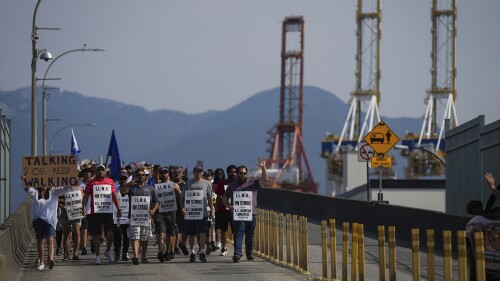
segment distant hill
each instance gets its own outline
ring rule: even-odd
[[[168,110],[148,111],[144,108],[102,98],[87,97],[75,92],[63,92],[53,91],[47,103],[47,118],[52,119],[58,118],[62,121],[47,122],[47,150],[49,151],[52,138],[59,129],[70,124],[96,122],[96,126],[73,126],[81,150],[80,159],[88,158],[96,160],[106,155],[112,130],[115,130],[123,162],[127,163],[143,161],[165,165],[177,164],[191,168],[198,160],[203,160],[206,168],[225,167],[230,164],[254,166],[258,156],[267,156],[266,131],[279,120],[279,87],[260,92],[226,111],[209,111],[199,114],[188,114],[177,111]],[[326,178],[324,160],[319,157],[321,148],[321,139],[327,132],[340,134],[348,111],[348,105],[331,93],[316,87],[306,86],[304,90],[304,115],[303,136],[306,152],[316,181],[320,182],[320,192]],[[9,92],[0,91],[0,113],[11,119],[13,140],[12,147],[12,176],[15,180],[20,173],[21,166],[20,162],[21,156],[31,154],[31,95],[29,87]],[[421,120],[414,118],[383,118],[399,136],[403,136],[407,131],[416,132],[420,130]],[[69,154],[71,133],[69,128],[55,137],[53,144],[54,154]],[[13,181],[14,194],[23,194],[18,182]],[[13,207],[21,202],[25,195],[13,196]],[[38,139],[41,144],[42,128],[40,117],[38,128]],[[37,109],[41,117],[41,100]],[[40,144],[38,151],[43,152]]]

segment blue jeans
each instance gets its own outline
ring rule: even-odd
[[[254,238],[254,232],[256,224],[256,215],[253,215],[252,221],[233,221],[233,227],[234,251],[235,255],[237,254],[242,255],[243,236],[245,236],[246,256],[251,255],[252,253]]]

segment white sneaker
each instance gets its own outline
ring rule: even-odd
[[[221,247],[221,242],[217,242],[216,245],[220,250]]]
[[[227,249],[223,248],[221,250],[220,256],[226,256],[228,253]]]
[[[41,271],[44,270],[44,263],[40,263],[37,268],[37,269]]]
[[[104,253],[110,263],[113,263],[115,261],[114,258],[113,253],[110,251]]]
[[[101,264],[100,257],[98,256],[96,256],[95,263],[96,265],[100,265]]]

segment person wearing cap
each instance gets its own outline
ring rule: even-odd
[[[182,206],[182,211],[185,217],[185,229],[188,236],[191,253],[190,256],[190,262],[195,262],[196,258],[196,255],[194,251],[194,240],[196,235],[199,234],[199,242],[201,249],[200,248],[199,260],[202,262],[207,262],[205,249],[206,237],[206,228],[208,216],[214,216],[214,210],[212,202],[212,192],[211,183],[203,178],[203,168],[200,166],[195,166],[193,170],[194,178],[187,181],[182,193],[182,198],[181,202]],[[186,200],[190,199],[185,196],[192,193],[201,193],[202,199],[200,203],[196,203],[192,204],[200,206],[191,209],[200,209],[200,211],[192,210],[188,214],[186,208]],[[210,211],[206,210],[208,205]],[[199,200],[189,200],[191,201],[197,201]]]
[[[170,210],[162,210],[162,204],[166,204],[168,199],[171,203],[173,199],[179,200],[181,192],[180,187],[169,179],[169,172],[168,168],[160,168],[158,175],[158,181],[155,185],[155,189],[158,195],[160,206],[154,217],[155,224],[157,231],[158,258],[160,262],[169,261],[175,257],[175,238],[177,234],[176,225],[176,219],[177,203],[175,202]],[[167,197],[166,193],[173,190],[173,197]],[[165,248],[164,239],[167,243]],[[160,195],[162,195],[161,200]]]
[[[182,254],[188,257],[189,253],[187,249],[186,245],[181,242],[183,241],[187,241],[187,237],[184,224],[185,224],[184,216],[182,212],[182,208],[181,203],[182,201],[180,193],[179,195],[176,195],[177,206],[178,208],[176,212],[176,227],[177,233],[175,236],[175,243],[176,247],[175,252],[177,254]],[[175,183],[181,188],[181,193],[184,188],[185,184],[183,177],[183,170],[181,166],[172,166],[172,165],[168,167],[169,175],[170,180]]]
[[[248,260],[253,260],[253,247],[254,233],[256,222],[257,192],[259,188],[266,185],[268,181],[267,171],[265,165],[265,160],[259,157],[257,166],[261,168],[262,174],[260,180],[248,180],[247,176],[248,170],[245,166],[239,166],[237,169],[237,180],[228,186],[223,197],[223,203],[229,210],[234,211],[235,198],[242,197],[245,195],[241,192],[251,192],[251,202],[252,216],[250,221],[244,220],[239,220],[233,217],[233,230],[234,250],[233,261],[236,263],[240,261],[242,254],[243,237],[245,237],[245,242],[246,256]],[[232,203],[228,202],[231,197]]]
[[[90,204],[91,208],[90,219],[91,217],[90,232],[94,245],[96,258],[95,259],[95,265],[101,265],[100,256],[101,226],[103,227],[105,232],[107,241],[105,255],[108,259],[109,262],[114,262],[114,256],[111,252],[111,246],[114,241],[114,234],[113,211],[112,204],[116,205],[117,212],[117,216],[121,216],[121,211],[114,183],[112,179],[106,177],[106,167],[100,163],[95,170],[95,177],[88,181],[84,193],[83,204],[85,207],[90,196]],[[82,208],[82,213],[85,217],[86,213],[86,208]],[[99,200],[95,200],[97,195],[99,196]]]
[[[153,186],[146,184],[145,169],[140,167],[136,172],[136,177],[130,187],[125,187],[120,191],[123,193],[128,193],[129,198],[129,218],[132,218],[132,214],[135,210],[130,207],[137,198],[149,197],[148,213],[150,218],[154,215],[158,207],[158,198]],[[140,225],[138,224],[134,225],[134,221],[131,220],[127,232],[128,237],[131,241],[133,253],[132,263],[138,266],[138,258],[139,246],[142,246],[142,263],[148,263],[147,255],[147,251],[150,229],[151,231],[151,225]]]
[[[128,250],[129,252],[130,243],[129,239],[127,235],[127,230],[129,226],[128,219],[125,220],[128,223],[123,223],[124,221],[124,217],[120,218],[116,218],[118,224],[115,224],[114,237],[114,241],[115,261],[118,261],[120,256],[120,249],[122,249],[122,261],[129,261],[129,257]],[[129,210],[128,195],[122,191],[131,184],[128,180],[128,174],[126,170],[122,170],[118,177],[118,181],[116,187],[118,200],[119,198],[121,209],[126,208],[122,211],[123,215],[127,214],[128,216]]]

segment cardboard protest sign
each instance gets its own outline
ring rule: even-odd
[[[69,220],[74,220],[83,218],[82,212],[83,206],[83,200],[82,193],[78,190],[79,191],[74,191],[66,193],[64,196],[65,200],[65,204],[68,217]]]
[[[203,207],[203,201],[204,193],[200,190],[189,190],[185,191],[185,210],[186,208],[185,220],[199,220],[203,219],[204,212]]]
[[[159,212],[162,213],[176,211],[177,209],[177,205],[174,188],[174,184],[171,182],[167,182],[169,183],[163,183],[155,184],[155,192],[157,193],[159,201]]]
[[[130,212],[131,213],[130,220],[130,225],[135,226],[149,226],[150,222],[150,212],[149,214],[150,206],[150,196],[130,196],[131,203],[131,207]]]
[[[22,172],[23,178],[22,183],[23,187],[34,187],[32,188],[47,187],[74,186],[79,186],[78,170],[77,165],[78,161],[76,156],[72,155],[52,155],[50,156],[26,156],[22,157]]]
[[[252,221],[252,191],[235,191],[233,194],[233,221]]]

